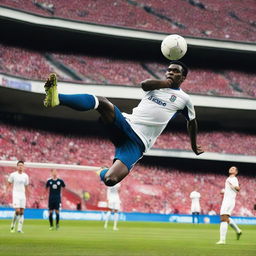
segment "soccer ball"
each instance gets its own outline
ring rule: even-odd
[[[186,41],[183,37],[176,34],[171,34],[173,35],[170,35],[165,38],[164,39],[161,44],[161,51],[162,53],[167,59],[172,60],[177,60],[182,58],[186,53],[187,49],[187,45]]]

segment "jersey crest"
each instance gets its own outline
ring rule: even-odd
[[[173,95],[168,99],[172,102],[173,102],[178,98],[174,95]]]

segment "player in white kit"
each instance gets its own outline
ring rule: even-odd
[[[233,166],[229,169],[229,176],[226,180],[225,184],[224,195],[220,211],[221,218],[220,229],[220,240],[215,244],[225,244],[226,242],[226,236],[228,228],[228,223],[234,229],[237,235],[237,239],[238,241],[240,237],[242,233],[242,232],[236,224],[230,217],[235,206],[235,201],[237,193],[240,191],[240,187],[236,175],[238,174],[238,170],[237,167]]]
[[[146,80],[140,83],[145,94],[137,107],[133,109],[132,114],[121,113],[119,109],[106,98],[88,94],[78,94],[72,95],[62,94],[58,94],[57,87],[57,79],[55,74],[51,74],[45,84],[46,97],[43,104],[47,107],[54,107],[59,105],[66,106],[81,111],[86,111],[95,109],[99,112],[102,123],[101,125],[110,132],[110,138],[115,146],[115,151],[114,162],[112,166],[100,171],[101,180],[108,186],[113,186],[127,176],[132,168],[148,149],[152,147],[157,138],[165,128],[170,120],[180,113],[187,119],[188,131],[192,149],[196,155],[203,153],[202,149],[197,143],[197,124],[194,107],[189,96],[180,87],[187,75],[188,69],[185,64],[179,61],[172,61],[169,66],[165,75],[167,79],[161,80]]]
[[[105,221],[104,226],[105,229],[107,229],[109,218],[110,220],[111,212],[115,213],[114,214],[114,221],[113,230],[118,230],[117,225],[118,220],[119,216],[118,212],[120,211],[120,205],[121,203],[119,195],[120,183],[117,184],[111,187],[107,187],[107,192],[108,208],[111,209],[107,212]]]
[[[14,233],[16,229],[16,224],[18,221],[18,226],[17,230],[19,233],[23,233],[22,229],[23,225],[24,217],[24,211],[26,204],[26,193],[27,187],[29,183],[29,179],[28,175],[24,172],[25,168],[24,163],[23,161],[18,161],[17,164],[17,171],[11,173],[8,178],[8,187],[13,187],[13,193],[12,191],[13,199],[13,207],[15,210],[14,216],[11,225],[10,232]]]
[[[199,215],[201,211],[200,202],[200,197],[201,197],[200,193],[196,191],[192,191],[190,194],[191,202],[191,206],[192,220],[193,224],[195,223],[195,219],[197,219],[197,223],[199,224]]]

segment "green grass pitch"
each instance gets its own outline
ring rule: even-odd
[[[182,256],[243,256],[256,255],[256,230],[255,226],[240,226],[243,230],[243,234],[240,241],[237,241],[233,230],[229,228],[227,243],[226,245],[214,245],[219,237],[219,225],[207,225],[201,224],[197,225],[187,224],[158,223],[138,222],[119,222],[119,231],[112,231],[112,222],[107,230],[103,230],[103,222],[89,221],[61,221],[61,228],[57,231],[48,231],[48,220],[25,220],[24,227],[24,234],[12,233],[9,232],[10,220],[0,220],[0,256],[68,256],[175,256],[173,255]]]

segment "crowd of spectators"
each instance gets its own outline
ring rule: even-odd
[[[211,210],[218,212],[221,201],[220,191],[224,185],[226,170],[208,170],[204,173],[193,170],[189,172],[179,169],[173,168],[136,165],[130,175],[122,182],[121,197],[123,202],[122,209],[126,211],[156,212],[167,213],[189,213],[190,202],[189,194],[195,187],[199,190],[202,196],[201,200],[203,212],[207,213]],[[96,137],[80,137],[57,133],[25,128],[12,125],[0,124],[0,160],[14,160],[23,159],[28,162],[56,163],[95,166],[110,166],[114,153],[114,148],[108,140]],[[105,186],[99,181],[99,176],[95,172],[87,171],[59,170],[60,175],[68,185],[64,195],[63,208],[76,209],[79,201],[83,209],[97,207],[98,203],[106,200]],[[199,134],[198,141],[204,146],[206,151],[225,153],[256,155],[255,135],[231,132],[203,132]],[[47,199],[45,195],[45,182],[50,175],[50,170],[37,168],[33,169],[28,168],[28,172],[31,178],[31,186],[33,191],[28,201],[28,207],[47,207]],[[238,198],[235,214],[240,215],[252,215],[251,203],[254,199],[255,179],[241,175],[239,179],[243,188]],[[190,150],[189,140],[184,132],[174,132],[166,131],[156,142],[155,147],[162,148],[185,150]],[[7,176],[13,169],[7,167],[1,168],[0,173],[0,191],[1,205],[9,205],[12,195],[6,195],[5,183]],[[235,147],[229,142],[234,140],[239,147]]]
[[[37,52],[15,47],[5,46],[0,44],[0,72],[13,75],[20,76],[27,78],[36,79],[45,79],[46,74],[54,71],[53,67],[51,67],[44,57],[42,53]]]
[[[32,162],[49,162],[86,165],[95,165],[99,166],[110,165],[112,159],[114,155],[114,148],[109,140],[93,136],[75,137],[77,136],[30,129],[9,125],[2,124],[0,127],[0,160],[8,159],[12,160],[21,159],[25,159]],[[239,132],[213,131],[209,132],[203,131],[198,134],[198,143],[203,146],[205,151],[211,152],[235,154],[248,155],[256,155],[256,135]],[[168,131],[159,136],[153,148],[175,150],[191,150],[188,136],[186,131]],[[230,141],[235,141],[238,146],[236,148]]]
[[[252,134],[244,132],[226,131],[199,131],[197,139],[199,144],[203,146],[204,150],[208,152],[213,152],[233,154],[250,155],[256,155],[256,134]],[[160,135],[154,145],[155,148],[171,149],[186,150],[191,150],[190,141],[188,135],[185,130],[184,132],[170,131],[168,130]],[[235,141],[237,146],[232,143],[230,143]]]
[[[113,1],[109,0],[102,1],[98,0],[93,1],[85,0],[73,0],[72,4],[67,0],[2,0],[1,5],[49,17],[56,17],[86,22],[114,26],[118,26],[132,28],[136,29],[169,33],[176,33],[188,36],[223,39],[230,40],[255,42],[256,38],[256,23],[255,18],[256,6],[254,0],[242,0],[238,1],[230,0],[223,1],[201,0],[160,0],[156,1],[152,0],[117,0]]]
[[[102,57],[83,55],[56,53],[51,54],[51,61],[45,57],[45,53],[37,52],[15,47],[0,45],[0,72],[7,74],[19,76],[30,79],[36,79],[45,80],[49,73],[53,72],[57,73],[59,80],[68,81],[74,81],[74,79],[60,70],[54,63],[60,63],[77,75],[82,79],[86,87],[86,83],[107,84],[134,86],[138,86],[141,81],[150,78],[163,78],[166,70],[166,64],[150,62],[143,62]],[[244,97],[253,98],[256,96],[256,76],[250,73],[228,70],[196,69],[192,67],[185,81],[182,86],[183,90],[189,93],[218,96]]]

